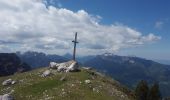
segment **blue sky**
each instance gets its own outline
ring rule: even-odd
[[[143,57],[151,58],[156,59],[166,59],[170,60],[170,44],[169,46],[170,40],[170,0],[62,0],[58,1],[62,4],[62,7],[76,11],[82,9],[93,15],[98,15],[102,17],[102,19],[100,23],[103,24],[109,25],[115,23],[120,23],[126,25],[135,29],[142,32],[143,34],[151,32],[156,34],[157,35],[161,36],[161,40],[154,42],[156,43],[149,44],[139,47],[120,50],[121,51],[117,53],[119,54],[126,55],[135,55]]]
[[[170,60],[170,46],[168,45],[170,36],[169,34],[170,30],[170,0],[103,0],[13,0],[13,2],[10,0],[0,0],[0,52],[33,51],[45,52],[45,53],[62,55],[66,53],[72,53],[73,47],[72,40],[74,37],[75,32],[78,32],[78,41],[80,42],[77,47],[77,54],[85,56],[86,55],[94,55],[101,54],[107,52],[113,53],[121,55],[130,55],[142,57],[150,59],[163,59]]]

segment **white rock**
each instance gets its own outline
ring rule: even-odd
[[[74,87],[76,85],[72,84],[71,87]]]
[[[77,70],[78,68],[79,67],[77,62],[72,60],[67,62],[61,63],[50,62],[49,67],[53,69],[57,69],[58,72],[69,72]]]
[[[12,83],[12,79],[8,79],[4,81],[3,81],[2,85],[7,86],[5,85],[10,85]]]
[[[16,81],[12,81],[11,83],[12,85],[16,83]]]
[[[99,93],[99,90],[97,88],[93,88],[93,92],[95,92]]]
[[[14,100],[13,96],[12,96],[9,94],[3,94],[5,95],[0,95],[0,100]]]
[[[86,85],[87,84],[90,84],[92,82],[89,80],[85,80]]]
[[[124,98],[126,96],[122,95],[121,94],[121,98]]]
[[[81,67],[84,69],[89,70],[93,69],[90,67]]]
[[[67,69],[66,72],[74,71],[78,69],[78,67],[79,67],[77,62],[74,61]]]
[[[63,95],[67,93],[66,92],[62,92]]]
[[[64,91],[64,89],[61,90]]]
[[[58,63],[54,62],[50,62],[49,67],[53,69],[56,69],[58,66],[57,67]]]
[[[67,67],[65,63],[62,63],[58,66],[57,71],[60,72],[65,72],[67,69]]]
[[[45,77],[50,75],[51,73],[51,71],[49,70],[47,70],[43,72],[42,77]]]

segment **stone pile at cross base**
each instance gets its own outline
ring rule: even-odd
[[[51,62],[50,61],[49,67],[50,69],[57,70],[59,72],[67,72],[65,73],[70,72],[78,71],[79,70],[79,66],[77,62],[73,60],[70,61],[61,63]],[[44,77],[48,76],[52,73],[51,72],[50,70],[46,70],[46,72],[45,70],[41,76]]]
[[[61,63],[50,62],[49,68],[54,69],[55,69],[59,72],[70,72],[78,70],[79,66],[77,62],[73,60],[67,62]]]

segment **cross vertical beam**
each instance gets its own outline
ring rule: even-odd
[[[75,34],[75,40],[72,41],[74,44],[73,57],[74,62],[75,61],[76,49],[76,44],[78,43],[77,38],[77,31]]]

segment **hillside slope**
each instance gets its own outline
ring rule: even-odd
[[[149,84],[153,84],[155,82],[159,82],[161,92],[164,97],[169,96],[170,92],[170,66],[168,65],[161,64],[150,60],[142,59],[144,58],[132,57],[125,56],[109,55],[99,55],[89,60],[84,63],[85,66],[89,66],[94,68],[97,70],[107,74],[117,80],[123,84],[127,85],[128,87],[132,87],[132,88],[136,87],[136,84],[141,80],[146,80]]]
[[[111,79],[111,78],[101,75],[101,74],[91,70],[81,69],[81,71],[77,72],[63,73],[59,73],[54,70],[52,72],[53,74],[47,77],[41,77],[41,73],[48,69],[46,68],[40,68],[42,69],[38,69],[28,72],[16,74],[12,76],[2,77],[0,77],[0,82],[2,82],[5,80],[10,78],[17,81],[17,83],[13,85],[9,86],[4,86],[0,85],[0,94],[9,93],[10,91],[14,91],[12,94],[16,100],[134,100],[133,93],[125,87],[121,85],[116,81]],[[90,80],[90,83],[85,83],[85,80]],[[65,79],[61,81],[61,77],[65,77]]]

